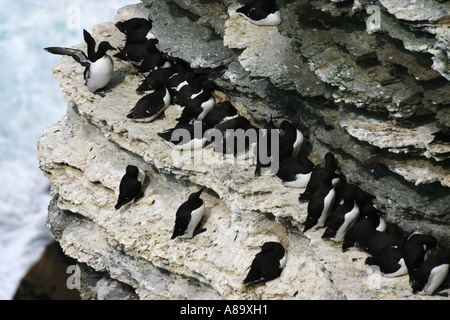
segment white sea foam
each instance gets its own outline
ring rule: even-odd
[[[60,57],[49,54],[42,49],[48,46],[70,46],[83,42],[82,29],[92,30],[93,25],[112,20],[118,9],[126,5],[140,2],[136,0],[110,0],[106,1],[70,0],[24,0],[18,1],[0,0],[0,70],[2,70],[2,83],[0,87],[0,259],[0,299],[11,299],[21,278],[29,268],[40,256],[45,246],[53,237],[45,226],[48,203],[50,199],[47,182],[40,170],[36,154],[36,144],[43,129],[59,120],[66,113],[66,105],[63,99],[57,82],[52,76],[52,67],[59,62]]]

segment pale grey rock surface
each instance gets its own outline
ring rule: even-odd
[[[88,283],[85,296],[154,299],[443,299],[411,294],[407,276],[388,279],[364,265],[366,254],[355,249],[342,254],[340,246],[320,239],[324,229],[301,232],[308,205],[297,200],[300,190],[283,187],[275,177],[267,175],[255,178],[253,164],[228,161],[205,149],[190,153],[171,150],[156,134],[174,126],[181,110],[172,105],[153,123],[137,123],[124,117],[140,97],[134,91],[143,78],[115,58],[115,72],[105,98],[91,93],[84,85],[82,70],[71,58],[65,56],[53,71],[68,105],[67,116],[43,131],[38,147],[41,168],[49,180],[54,198],[49,208],[48,225],[66,253],[96,271],[109,276]],[[429,71],[432,59],[402,48],[386,34],[367,34],[362,18],[366,17],[364,0],[347,6],[326,1],[282,1],[284,22],[279,26],[258,28],[234,13],[236,1],[202,2],[192,6],[189,0],[165,1],[147,1],[120,9],[114,20],[150,16],[154,22],[153,32],[159,40],[159,48],[170,56],[188,61],[197,72],[204,73],[223,89],[217,96],[228,98],[252,122],[263,126],[272,114],[277,123],[288,118],[301,128],[308,140],[305,150],[312,150],[311,159],[316,162],[328,151],[333,151],[346,178],[376,196],[377,205],[386,213],[386,218],[408,231],[418,229],[436,236],[443,245],[450,244],[448,204],[450,200],[448,173],[448,145],[431,143],[433,133],[445,126],[449,83],[436,70]],[[242,283],[252,259],[265,241],[280,241],[288,251],[288,263],[280,278],[255,288],[244,288]],[[176,210],[189,194],[205,185],[206,216],[201,220],[206,231],[189,240],[170,240]],[[120,180],[128,163],[144,168],[149,178],[144,197],[130,207],[114,211]],[[111,22],[96,26],[92,33],[100,40],[106,39],[115,47],[123,45],[123,36]],[[392,23],[400,29],[399,23],[392,12]],[[350,17],[348,25],[343,24],[342,17]]]

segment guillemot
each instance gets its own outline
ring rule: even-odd
[[[202,217],[205,209],[204,201],[199,197],[205,188],[204,187],[197,192],[191,194],[186,202],[183,203],[178,209],[176,213],[176,217],[174,229],[172,234],[171,239],[178,237],[185,239],[189,239],[194,236],[194,232],[200,221]]]
[[[304,226],[305,226],[303,232],[305,232],[314,227],[316,228],[325,226],[326,221],[330,215],[336,196],[336,192],[332,184],[332,177],[334,170],[327,170],[324,174],[322,178],[322,183],[318,190],[312,195],[311,199],[308,204],[308,214]]]
[[[204,135],[205,129],[199,120],[191,124],[178,124],[174,127],[163,132],[157,134],[172,148],[178,150],[191,150],[203,148],[203,147],[207,141],[207,137]]]
[[[83,29],[84,35],[84,39],[87,44],[87,55],[81,50],[63,47],[48,47],[43,49],[53,54],[70,56],[81,65],[85,67],[84,74],[85,83],[89,90],[94,93],[99,90],[104,88],[110,81],[113,73],[114,65],[113,60],[105,53],[109,50],[116,50],[109,42],[103,41],[99,44],[97,52],[95,48],[96,43],[90,33]]]
[[[280,276],[281,273],[286,264],[287,260],[287,256],[285,250],[281,244],[277,242],[267,242],[263,244],[260,252],[257,254],[255,256],[250,267],[250,270],[243,282],[244,284],[251,283],[266,282],[274,279]]]
[[[255,0],[237,9],[236,12],[246,19],[252,23],[256,25],[263,26],[270,26],[279,25],[281,22],[281,14],[279,9],[277,9],[275,0]]]
[[[225,101],[219,104],[218,104],[208,112],[205,116],[202,121],[205,126],[209,129],[214,127],[219,124],[238,117],[239,115],[238,111],[235,109],[229,101]]]
[[[351,188],[346,188],[343,195],[343,203],[339,205],[332,213],[328,222],[327,228],[322,237],[324,239],[329,239],[335,242],[342,242],[344,239],[346,233],[359,218],[360,212],[359,207],[356,201],[355,189]]]
[[[125,175],[123,176],[119,185],[119,194],[117,202],[115,206],[116,211],[121,208],[121,207],[138,198],[142,195],[142,188],[145,177],[145,173],[137,167],[133,165],[128,165],[126,169]]]
[[[417,271],[410,275],[410,282],[413,292],[416,293],[416,292],[421,294],[432,295],[445,280],[448,276],[450,263],[450,249],[445,249],[437,252],[426,259],[421,265]]]
[[[290,122],[285,120],[281,123],[280,128],[283,133],[279,139],[279,158],[282,159],[286,157],[292,156],[294,158],[298,158],[298,156],[304,140],[303,134]]]
[[[280,160],[279,168],[276,174],[277,178],[281,180],[284,186],[288,187],[297,188],[305,188],[309,181],[314,165],[306,156],[301,155],[297,158],[291,157],[286,157]]]
[[[154,91],[149,93],[137,101],[136,104],[130,111],[126,117],[135,121],[142,122],[150,122],[157,118],[171,103],[171,98],[169,92],[165,86],[158,85],[160,86],[154,88]]]

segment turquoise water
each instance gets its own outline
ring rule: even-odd
[[[57,82],[52,75],[52,69],[61,59],[46,52],[42,48],[49,46],[70,46],[83,42],[82,29],[92,30],[93,25],[112,20],[118,9],[129,4],[138,3],[138,0],[70,0],[0,0],[0,67],[1,73],[0,96],[0,299],[11,299],[21,278],[28,269],[40,256],[45,246],[53,238],[45,225],[48,203],[50,199],[47,181],[39,169],[39,165],[36,155],[36,145],[42,130],[46,127],[58,121],[66,112],[66,106]]]

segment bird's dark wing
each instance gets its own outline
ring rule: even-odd
[[[61,47],[48,47],[43,49],[53,54],[62,55],[67,55],[72,57],[72,58],[83,66],[87,67],[90,63],[90,62],[88,58],[84,53],[83,51],[77,49]]]
[[[84,30],[83,29],[84,39],[87,45],[87,57],[90,58],[88,59],[92,61],[96,60],[94,58],[96,54],[95,49],[96,43],[94,39],[88,31]]]
[[[372,255],[372,259],[366,259],[366,264],[374,264],[378,266],[383,273],[393,273],[399,269],[399,261],[402,257],[402,251],[396,247],[392,246],[388,246],[377,252]]]
[[[260,280],[261,278],[261,274],[263,270],[263,262],[260,256],[261,255],[256,255],[253,261],[249,271],[245,279],[244,278],[244,283],[249,283]]]
[[[264,267],[261,273],[261,278],[265,280],[263,281],[268,281],[272,280],[276,278],[281,275],[282,270],[279,266],[279,262],[278,260],[270,259],[265,259],[265,262]]]
[[[190,220],[191,207],[188,202],[184,202],[178,209],[176,213],[176,216],[174,229],[172,237],[173,240],[176,236],[180,236],[183,235],[189,224]]]
[[[141,182],[140,182],[136,179],[132,179],[134,180],[129,181],[126,187],[121,185],[120,188],[120,193],[127,199],[131,200],[136,197],[138,196],[141,191]]]

